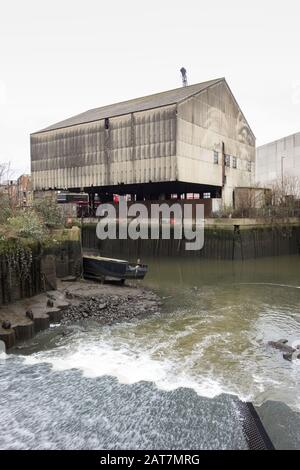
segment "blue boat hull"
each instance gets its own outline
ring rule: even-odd
[[[126,277],[127,262],[123,261],[106,259],[93,257],[83,256],[83,277],[87,279],[95,279],[103,282],[111,280],[124,281]]]

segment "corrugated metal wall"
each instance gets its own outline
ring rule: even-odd
[[[31,167],[34,189],[61,188],[79,188],[93,185],[95,186],[140,183],[176,180],[176,106],[172,105],[118,117],[110,118],[105,129],[105,120],[70,127],[31,135]]]

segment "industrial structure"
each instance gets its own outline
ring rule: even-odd
[[[261,184],[266,185],[271,185],[274,183],[279,182],[279,184],[289,177],[296,177],[300,179],[300,132],[263,145],[257,148],[256,163],[256,181]]]
[[[188,193],[197,198],[221,198],[226,205],[232,205],[234,187],[251,187],[254,182],[255,150],[255,137],[225,79],[221,78],[90,110],[31,134],[31,168],[34,191],[57,190],[84,191],[100,200],[113,200],[113,194],[128,195],[131,200],[157,200],[175,198],[185,198]]]

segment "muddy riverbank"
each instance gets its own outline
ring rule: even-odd
[[[159,297],[150,290],[133,284],[122,286],[115,284],[104,284],[83,280],[72,282],[66,282],[58,281],[57,290],[49,291],[30,298],[21,300],[11,304],[5,305],[0,308],[0,339],[8,350],[20,342],[31,338],[40,331],[49,328],[51,323],[59,323],[67,325],[81,321],[91,319],[102,325],[122,321],[127,321],[135,317],[159,313],[161,303]]]

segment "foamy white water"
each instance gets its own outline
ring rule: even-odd
[[[115,377],[121,384],[132,384],[144,381],[153,383],[161,390],[169,391],[184,387],[194,389],[200,396],[214,397],[222,393],[231,393],[212,377],[193,377],[189,370],[189,364],[193,363],[193,358],[185,363],[177,362],[170,357],[160,357],[156,354],[155,347],[151,350],[134,348],[132,344],[114,344],[113,340],[108,341],[101,335],[96,339],[90,339],[83,334],[76,337],[75,341],[65,346],[61,346],[54,350],[43,352],[39,352],[30,356],[23,356],[25,363],[31,365],[45,363],[50,364],[54,371],[62,371],[76,369],[82,372],[83,376],[93,378],[107,376]]]
[[[221,333],[209,317],[198,318],[187,314],[187,312],[180,311],[164,319],[150,318],[103,328],[92,328],[85,331],[77,330],[69,336],[62,338],[56,348],[23,357],[27,365],[47,363],[56,371],[79,370],[85,377],[94,378],[108,376],[114,377],[122,384],[133,384],[144,381],[153,383],[161,390],[169,391],[184,387],[192,389],[200,396],[212,398],[224,393],[235,394],[244,401],[253,401],[259,405],[267,399],[279,398],[295,409],[300,409],[300,400],[297,391],[300,384],[300,362],[286,363],[278,352],[266,347],[267,339],[253,338],[251,334],[242,332],[244,345],[238,344],[233,333],[228,331]],[[273,312],[256,319],[253,325],[254,333],[257,329],[267,331],[269,322],[274,322]],[[278,332],[284,326],[293,328],[298,324],[292,317],[288,320],[281,315],[275,315]],[[224,313],[218,317],[221,323],[225,322]],[[287,394],[286,387],[287,380],[289,385]]]

